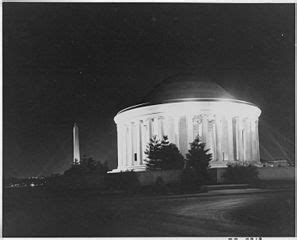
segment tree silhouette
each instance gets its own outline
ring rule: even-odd
[[[64,175],[69,175],[67,176],[75,175],[79,175],[94,174],[94,173],[103,175],[107,173],[108,169],[107,164],[107,162],[103,163],[96,161],[91,157],[85,157],[85,156],[81,159],[80,164],[73,163],[70,169],[66,170],[64,173]]]
[[[149,170],[159,170],[182,169],[184,166],[184,158],[180,152],[175,144],[169,143],[168,138],[167,136],[163,136],[163,138],[161,142],[155,135],[151,140],[145,153],[148,155],[148,159],[146,161],[146,165]]]
[[[161,157],[160,157],[162,160],[162,169],[166,170],[173,169],[182,169],[184,166],[184,158],[182,154],[180,152],[175,144],[171,143],[169,143],[168,138],[167,136],[164,136],[162,141],[161,144]]]
[[[259,179],[258,176],[258,168],[254,166],[250,165],[236,164],[228,164],[228,165],[224,174],[223,173],[224,182],[229,183],[251,183],[255,182]]]
[[[153,136],[155,137],[151,138],[146,150],[145,153],[147,155],[147,159],[145,160],[147,169],[152,170],[156,170],[161,169],[161,161],[160,157],[161,145],[162,147],[160,140],[156,137],[158,136]]]
[[[209,163],[212,159],[212,154],[208,153],[209,149],[205,149],[205,143],[201,142],[198,136],[197,136],[191,144],[190,142],[190,149],[186,155],[187,165],[187,169],[189,172],[189,169],[193,170],[196,179],[194,180],[201,184],[205,183],[209,178],[208,172],[209,164]]]

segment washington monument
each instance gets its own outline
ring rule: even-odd
[[[76,123],[74,123],[73,132],[73,164],[80,164],[80,158],[79,141],[79,131],[78,127]]]

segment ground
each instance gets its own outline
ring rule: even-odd
[[[4,191],[4,206],[3,229],[4,236],[201,236],[259,236],[294,236],[294,190],[259,190],[255,191],[247,189],[216,190],[203,194],[149,197],[139,196],[101,196],[97,193],[85,191],[66,193],[50,193],[33,189],[28,192],[12,191]]]

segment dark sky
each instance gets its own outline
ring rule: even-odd
[[[294,149],[294,4],[125,4],[33,3],[3,3],[3,54],[4,58],[3,103],[3,141],[4,176],[26,176],[47,175],[54,172],[62,172],[70,166],[72,159],[72,123],[77,122],[80,128],[81,153],[103,162],[107,160],[111,168],[116,167],[117,158],[116,135],[116,128],[113,118],[118,111],[127,106],[137,104],[153,87],[164,79],[175,74],[208,72],[223,87],[232,94],[243,100],[251,101],[261,107],[260,128],[261,157],[265,159],[274,158],[293,159]]]

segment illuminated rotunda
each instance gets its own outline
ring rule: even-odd
[[[196,136],[200,137],[212,154],[213,158],[210,164],[212,168],[226,167],[228,163],[238,162],[256,164],[260,164],[258,125],[258,119],[261,113],[260,109],[252,103],[236,99],[214,82],[200,80],[192,76],[186,76],[181,79],[175,79],[163,82],[152,91],[147,102],[121,110],[114,118],[117,128],[118,154],[118,167],[111,172],[116,172],[129,170],[140,171],[145,170],[145,161],[146,158],[145,149],[151,137],[156,136],[161,140],[164,135],[168,136],[170,142],[176,144],[182,154],[185,156],[190,146],[189,143],[193,141]]]

